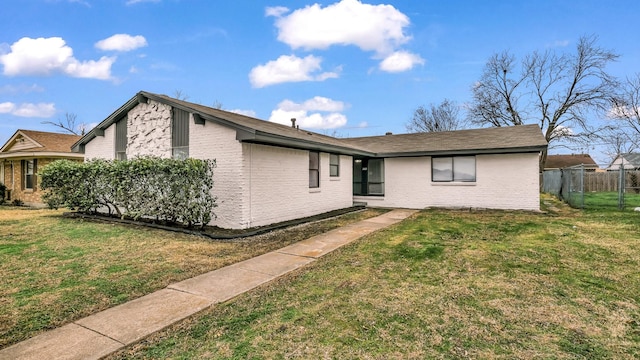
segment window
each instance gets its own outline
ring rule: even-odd
[[[476,161],[475,156],[459,156],[457,157],[436,157],[432,158],[432,182],[476,182]]]
[[[353,195],[384,195],[384,159],[376,159],[365,158],[361,159],[354,159],[353,172]]]
[[[127,160],[126,154],[127,142],[127,117],[117,122],[116,125],[115,153],[115,160]]]
[[[37,170],[36,168],[37,164],[37,160],[33,159],[29,160],[22,160],[22,172],[23,176],[22,187],[24,189],[29,189],[33,190],[36,186],[36,174]]]
[[[333,177],[339,177],[339,168],[340,156],[336,154],[330,154],[330,176]]]
[[[319,152],[313,152],[309,151],[309,188],[319,188]]]
[[[172,157],[176,159],[185,159],[189,157],[189,112],[176,108],[172,108]]]

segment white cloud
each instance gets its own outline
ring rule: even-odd
[[[403,51],[397,51],[386,57],[379,66],[381,70],[388,72],[401,72],[406,71],[411,69],[418,64],[422,65],[425,61],[419,55],[413,54],[409,52]]]
[[[106,51],[120,51],[124,52],[133,50],[138,48],[148,46],[147,42],[144,36],[139,35],[133,36],[126,34],[116,34],[110,37],[99,41],[95,43],[95,47],[101,50]]]
[[[557,40],[555,41],[549,45],[547,46],[550,47],[566,47],[570,44],[569,40]]]
[[[287,99],[279,103],[277,108],[272,111],[269,121],[291,126],[291,119],[296,117],[296,124],[303,128],[324,129],[331,129],[341,127],[347,123],[346,115],[339,113],[345,109],[345,103],[338,101],[323,97],[317,96],[302,103],[296,103]]]
[[[42,92],[44,91],[44,87],[34,84],[30,85],[8,85],[0,86],[0,94],[14,94],[23,93]]]
[[[136,4],[141,3],[149,2],[150,3],[158,3],[162,1],[160,0],[127,0],[125,4],[127,5],[127,6]]]
[[[365,51],[373,51],[382,55],[390,53],[400,45],[410,40],[410,36],[404,34],[404,28],[408,27],[410,23],[409,18],[391,5],[376,5],[364,4],[357,0],[344,0],[323,8],[318,3],[294,11],[285,17],[282,12],[271,10],[266,12],[277,16],[276,25],[278,29],[278,39],[293,48],[316,49],[326,49],[333,45],[354,45]]]
[[[564,126],[560,125],[553,129],[552,134],[553,137],[567,137],[571,136],[575,134],[573,130],[571,128]]]
[[[15,104],[10,102],[3,102],[5,103],[0,103],[0,113],[11,113],[15,108]]]
[[[54,115],[56,110],[54,103],[40,103],[36,104],[28,103],[24,103],[19,105],[9,102],[0,103],[0,113],[10,114],[15,116],[24,117],[29,117],[48,118]]]
[[[283,15],[285,13],[289,12],[289,8],[281,6],[277,6],[275,7],[267,7],[265,10],[265,16],[270,16],[279,17]]]
[[[287,82],[314,81],[322,81],[331,78],[336,78],[339,76],[338,72],[327,72],[316,75],[313,74],[321,69],[322,58],[311,55],[301,58],[294,55],[282,55],[276,60],[267,62],[266,64],[257,66],[252,69],[249,75],[250,81],[253,87],[259,88],[275,84]]]
[[[4,66],[4,75],[13,76],[25,75],[46,76],[55,73],[62,73],[74,77],[107,80],[111,78],[111,67],[117,57],[103,57],[96,61],[92,60],[82,62],[73,57],[73,51],[61,37],[41,38],[34,39],[25,37],[11,45],[10,52],[0,56],[0,61]]]
[[[230,109],[232,110],[227,110],[227,111],[255,118],[257,114],[256,113],[256,112],[252,110],[234,109]]]

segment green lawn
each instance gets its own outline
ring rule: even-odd
[[[589,192],[584,194],[584,209],[587,210],[603,211],[610,210],[618,210],[619,197],[618,192]],[[640,207],[640,195],[632,191],[629,191],[624,194],[624,211],[633,211],[635,207]],[[571,205],[575,207],[580,207],[581,199],[581,193],[572,193]]]
[[[233,242],[214,241],[199,237],[158,230],[61,217],[63,211],[39,210],[0,206],[0,299],[0,349],[47,330],[163,288],[172,283],[264,253],[348,223],[380,214],[380,211],[372,210],[345,215],[339,218],[289,229]]]
[[[111,357],[115,358],[228,359],[409,359],[454,358],[505,359],[640,359],[640,212],[579,212],[557,203],[559,213],[539,214],[519,212],[426,210],[397,225],[366,237],[294,273],[195,316]]]

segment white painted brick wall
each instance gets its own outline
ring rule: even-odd
[[[190,135],[189,153],[190,157],[200,159],[215,159],[213,195],[217,197],[217,207],[213,210],[218,217],[209,224],[225,228],[248,228],[248,219],[245,215],[245,194],[248,190],[247,185],[247,179],[243,167],[243,145],[235,139],[235,130],[208,121],[203,125],[195,125],[191,119],[189,131]]]
[[[527,154],[481,155],[476,156],[476,183],[457,184],[451,183],[431,183],[431,157],[407,158],[393,158],[385,159],[385,196],[381,197],[353,197],[357,201],[366,201],[369,206],[417,208],[434,207],[467,207],[501,209],[539,210],[539,191],[538,154]]]
[[[313,215],[337,209],[349,207],[352,205],[352,158],[348,156],[340,156],[340,177],[329,177],[329,153],[320,153],[320,187],[315,189],[309,188],[309,152],[305,150],[289,149],[255,144],[245,147],[245,158],[251,164],[249,168],[250,190],[249,196],[251,227],[264,225]]]
[[[85,151],[84,156],[85,160],[97,158],[111,160],[115,158],[115,123],[107,128],[104,132],[104,136],[100,136],[96,137],[89,142],[85,146]]]
[[[172,156],[171,111],[171,107],[167,105],[149,99],[147,103],[139,104],[128,112],[127,125],[127,136],[128,140],[127,149],[127,158],[131,159],[138,156],[154,156],[166,158]]]

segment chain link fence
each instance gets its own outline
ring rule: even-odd
[[[617,171],[598,172],[586,171],[584,165],[580,165],[557,170],[548,170],[543,172],[543,192],[550,193],[557,196],[574,208],[587,209],[616,209],[620,210],[640,208],[640,171],[626,169],[622,166]]]

